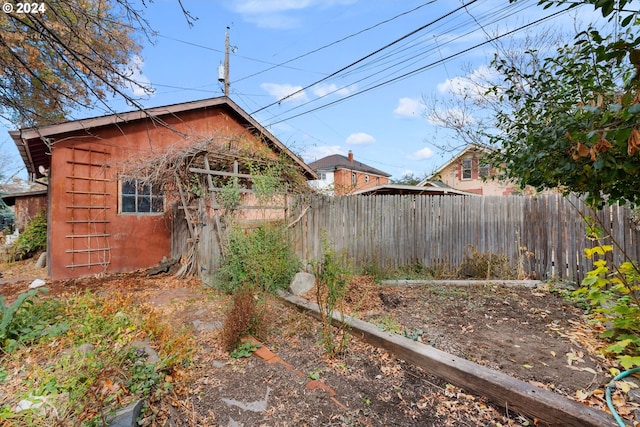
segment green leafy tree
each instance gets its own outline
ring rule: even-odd
[[[504,78],[504,83],[490,89],[494,96],[507,100],[513,109],[496,113],[498,131],[489,140],[499,148],[488,157],[492,164],[502,165],[500,177],[513,180],[523,187],[529,185],[538,189],[555,188],[587,195],[587,204],[595,207],[616,202],[638,204],[640,200],[640,123],[640,38],[637,33],[639,21],[637,12],[625,12],[626,1],[621,1],[618,10],[612,1],[587,1],[599,7],[604,16],[610,16],[619,24],[616,37],[609,37],[592,28],[577,35],[575,43],[558,48],[557,52],[532,70],[523,71],[498,57],[493,64]],[[547,7],[565,1],[544,3]],[[525,55],[534,56],[536,52],[529,52]]]
[[[404,174],[401,178],[395,179],[391,179],[390,182],[391,184],[410,185],[416,185],[421,182],[428,175],[425,173],[421,175],[417,175],[412,172]]]

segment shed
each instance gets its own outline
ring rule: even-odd
[[[246,151],[271,153],[275,157],[286,157],[305,179],[315,179],[315,173],[297,156],[249,115],[226,96],[148,109],[78,120],[37,128],[20,129],[10,133],[19,150],[32,180],[48,174],[49,184],[48,219],[48,274],[54,279],[72,278],[103,273],[124,272],[156,265],[171,253],[173,212],[163,190],[162,183],[143,182],[127,174],[128,166],[162,156],[166,153],[187,150],[204,143],[216,147],[217,153],[232,152],[240,147]]]

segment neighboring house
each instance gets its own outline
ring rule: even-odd
[[[47,266],[52,279],[72,278],[102,273],[124,272],[156,265],[171,253],[173,215],[160,184],[141,182],[123,173],[122,164],[158,158],[165,153],[200,148],[195,144],[204,142],[215,145],[217,152],[223,153],[240,143],[248,150],[265,152],[275,157],[288,156],[306,180],[315,178],[313,171],[283,144],[228,98],[222,97],[73,121],[32,129],[23,129],[10,132],[21,154],[31,179],[48,175],[49,186]]]
[[[47,186],[38,182],[25,182],[16,178],[11,183],[0,185],[0,195],[4,204],[8,207],[13,214],[14,228],[22,232],[34,216],[42,211],[46,212],[47,208]]]
[[[470,193],[482,195],[509,195],[515,192],[517,187],[511,183],[489,179],[495,171],[490,165],[483,164],[480,159],[493,149],[489,147],[473,144],[469,144],[450,160],[438,169],[430,176],[417,185],[422,186],[435,181],[439,181],[449,187]]]
[[[318,179],[308,182],[312,187],[322,192],[332,195],[338,195],[353,194],[354,192],[382,185],[387,184],[391,175],[358,161],[354,160],[352,151],[349,152],[347,157],[337,154],[331,155],[310,163],[308,166],[316,172]]]

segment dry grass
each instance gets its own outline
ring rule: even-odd
[[[231,305],[226,315],[223,327],[220,333],[220,337],[223,347],[229,351],[233,350],[240,342],[241,338],[248,335],[252,335],[259,339],[265,336],[268,328],[268,317],[266,314],[266,306],[264,302],[264,297],[259,296],[253,288],[249,287],[241,287],[234,293]]]

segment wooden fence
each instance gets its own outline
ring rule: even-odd
[[[290,217],[299,219],[290,229],[290,238],[297,254],[303,260],[318,259],[321,254],[323,237],[338,251],[345,254],[356,267],[373,264],[385,268],[394,268],[418,262],[425,266],[447,265],[457,268],[463,261],[471,246],[479,251],[507,255],[515,268],[519,259],[524,262],[525,271],[539,278],[555,278],[579,281],[592,266],[592,262],[584,257],[584,248],[599,244],[584,238],[587,232],[583,218],[587,215],[598,219],[605,234],[613,237],[620,246],[614,248],[613,259],[616,263],[624,260],[623,251],[633,260],[640,261],[640,227],[628,208],[616,205],[607,207],[595,213],[590,211],[581,199],[573,196],[549,195],[533,197],[519,196],[506,197],[476,196],[463,197],[441,196],[355,196],[331,197],[317,196],[297,201],[299,205],[290,210]]]

